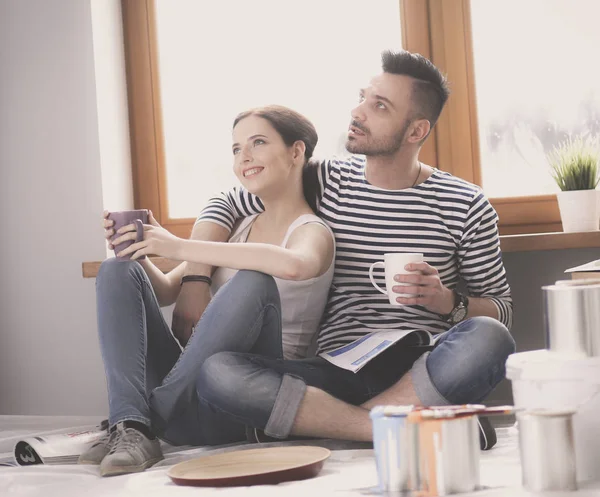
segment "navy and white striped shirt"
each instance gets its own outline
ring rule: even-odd
[[[387,297],[372,286],[368,273],[371,263],[382,260],[386,252],[423,252],[424,261],[437,269],[443,284],[452,290],[462,278],[470,296],[490,299],[498,308],[499,320],[510,329],[512,318],[512,300],[500,252],[496,212],[478,187],[450,174],[437,170],[424,182],[414,187],[401,190],[387,190],[370,185],[365,178],[365,159],[359,155],[346,160],[335,159],[322,162],[319,169],[320,195],[319,214],[331,227],[335,235],[337,250],[334,276],[328,303],[321,324],[318,340],[318,353],[330,351],[375,331],[392,329],[413,331],[424,330],[434,334],[445,331],[451,326],[438,315],[420,306],[392,306]],[[211,221],[231,229],[236,219],[263,211],[260,200],[241,188],[236,188],[212,199],[196,221]]]

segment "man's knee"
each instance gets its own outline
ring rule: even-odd
[[[426,359],[426,369],[420,369],[423,375],[419,381],[424,386],[432,384],[436,392],[449,402],[458,404],[482,401],[505,375],[505,364],[508,357],[515,349],[515,342],[506,327],[497,320],[487,317],[475,317],[461,323],[451,330],[444,340],[440,341]],[[422,388],[422,392],[432,391],[432,389]]]
[[[470,345],[476,350],[481,351],[481,350],[492,351],[499,361],[505,362],[509,355],[515,352],[516,348],[515,341],[507,328],[499,321],[490,317],[482,316],[470,319],[472,326],[472,332],[469,338]]]
[[[488,374],[492,374],[497,382],[504,377],[505,365],[508,356],[515,351],[515,342],[507,328],[497,320],[489,317],[479,316],[460,323],[451,333],[446,342],[440,344],[443,350],[434,351],[428,359],[428,367],[433,358],[442,362],[454,365],[451,370],[444,370],[444,374],[451,378],[453,374],[459,377],[469,378]]]

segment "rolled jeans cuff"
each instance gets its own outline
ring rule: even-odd
[[[270,416],[264,431],[266,435],[276,438],[286,438],[290,433],[298,410],[307,388],[305,382],[301,379],[287,374],[284,375]]]
[[[422,405],[425,406],[438,406],[451,404],[447,399],[442,396],[433,383],[429,374],[426,363],[430,352],[426,352],[415,361],[410,372],[414,390]]]

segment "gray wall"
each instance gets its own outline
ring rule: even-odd
[[[106,390],[96,337],[94,280],[81,278],[81,261],[101,260],[106,254],[99,220],[102,212],[102,193],[90,2],[85,0],[0,0],[0,201],[2,244],[0,263],[2,294],[0,301],[0,414],[96,414],[106,412]]]

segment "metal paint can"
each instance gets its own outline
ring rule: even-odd
[[[370,411],[373,429],[373,439],[379,485],[379,489],[384,492],[407,492],[417,489],[419,479],[418,474],[418,435],[417,426],[407,422],[407,415],[413,410],[413,406],[377,406]]]
[[[573,421],[574,410],[561,410],[539,409],[522,412],[517,415],[522,472],[522,479],[523,485],[527,490],[535,492],[548,491],[564,491],[577,490],[575,446],[574,442]]]
[[[579,356],[600,356],[600,285],[598,281],[580,283],[559,281],[554,285],[542,287],[544,306],[544,324],[547,344],[550,351]]]
[[[450,406],[446,408],[424,409],[408,413],[408,424],[414,424],[418,426],[418,441],[419,471],[420,481],[418,487],[420,496],[427,497],[434,497],[466,492],[476,491],[480,485],[480,470],[479,465],[480,459],[479,434],[476,416],[471,414],[457,414],[456,409]]]

